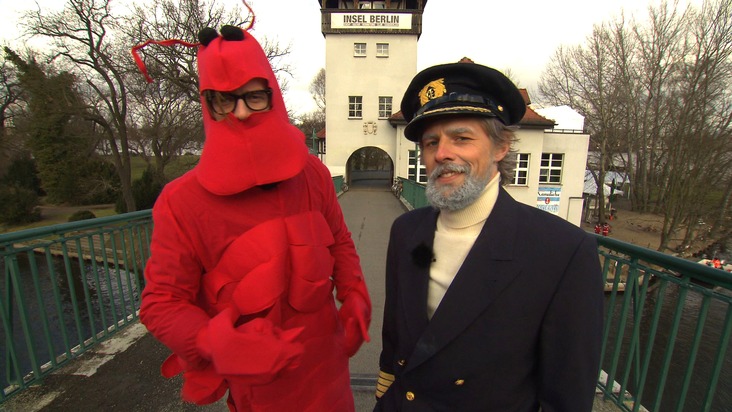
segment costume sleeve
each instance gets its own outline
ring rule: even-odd
[[[206,362],[200,355],[196,348],[196,338],[198,333],[209,321],[209,316],[195,304],[199,291],[202,275],[202,266],[196,257],[188,235],[172,211],[164,192],[159,198],[153,210],[154,227],[151,245],[151,255],[147,263],[145,271],[146,284],[142,294],[140,317],[141,321],[153,335],[176,354],[191,368],[199,368],[204,366]]]
[[[568,263],[564,275],[545,317],[541,332],[540,351],[540,379],[539,399],[542,410],[548,412],[586,412],[592,409],[596,383],[598,378],[601,346],[602,342],[603,308],[603,283],[595,238],[586,235],[578,246]]]
[[[394,228],[398,225],[395,223],[392,227],[387,252],[385,286],[385,299],[382,330],[382,350],[379,360],[379,374],[377,382],[376,395],[377,399],[380,399],[395,380],[394,362],[398,336],[397,337],[396,316],[398,288],[397,275],[398,270],[397,265],[397,258],[398,260],[396,233],[399,232]]]

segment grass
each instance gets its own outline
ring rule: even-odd
[[[70,216],[77,211],[82,210],[89,210],[93,212],[96,217],[104,217],[116,215],[115,204],[97,205],[65,206],[57,205],[46,205],[42,200],[42,219],[36,222],[20,225],[4,225],[0,224],[0,233],[14,232],[34,228],[48,226],[63,223],[67,223]],[[170,179],[178,177],[193,168],[198,162],[199,156],[193,155],[183,155],[172,162],[166,169],[166,173]],[[144,159],[138,156],[131,157],[131,175],[133,181],[142,177],[143,172],[147,169],[147,164]]]
[[[90,210],[97,218],[116,215],[115,204],[108,204],[106,205],[93,205],[69,206],[41,205],[42,212],[42,216],[41,220],[27,224],[15,225],[0,225],[0,233],[12,232],[64,223],[68,222],[69,217],[77,211],[82,210]]]
[[[180,176],[194,167],[198,162],[200,156],[196,155],[184,155],[178,157],[167,166],[165,171],[167,177],[171,180]],[[133,181],[142,177],[143,172],[147,169],[148,165],[142,157],[136,156],[131,157],[131,175]]]

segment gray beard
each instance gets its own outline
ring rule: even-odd
[[[439,209],[444,210],[455,211],[463,209],[477,200],[489,181],[488,177],[482,179],[473,175],[470,165],[457,165],[449,163],[442,165],[438,165],[429,176],[425,191],[426,198],[431,205]],[[464,172],[465,178],[463,184],[453,190],[449,194],[445,194],[447,186],[438,186],[436,183],[438,176],[447,171]]]

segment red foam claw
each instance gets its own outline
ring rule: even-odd
[[[283,340],[289,342],[294,342],[301,334],[304,331],[305,327],[296,327],[298,328],[294,328],[285,330],[281,330],[279,333],[279,337]]]
[[[166,378],[171,378],[183,372],[184,367],[179,357],[175,354],[171,354],[163,363],[161,366],[161,375]]]
[[[184,381],[182,391],[182,396],[184,400],[200,405],[210,404],[215,402],[223,397],[228,389],[228,385],[222,376],[216,373],[211,366],[202,370],[186,371],[183,376]]]
[[[250,378],[252,384],[259,384],[269,382],[282,370],[291,368],[298,364],[305,347],[300,343],[292,341],[300,334],[301,330],[296,330],[285,332],[273,325],[271,321],[263,318],[256,318],[236,328],[233,327],[232,313],[228,308],[210,321],[207,334],[203,339],[199,337],[199,346],[203,343],[210,345],[211,360],[217,373],[224,375],[233,375]]]
[[[371,319],[370,314],[370,309],[366,301],[357,293],[351,293],[343,303],[339,311],[339,316],[343,324],[345,337],[344,343],[346,354],[350,357],[356,353],[364,341],[369,342],[370,338],[368,332],[368,328]]]

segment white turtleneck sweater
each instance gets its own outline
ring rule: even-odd
[[[427,307],[428,317],[431,319],[450,285],[483,227],[496,202],[499,191],[500,173],[496,175],[486,186],[478,199],[464,209],[455,211],[441,210],[437,220],[433,249],[434,257],[430,267],[430,277],[428,291]]]

